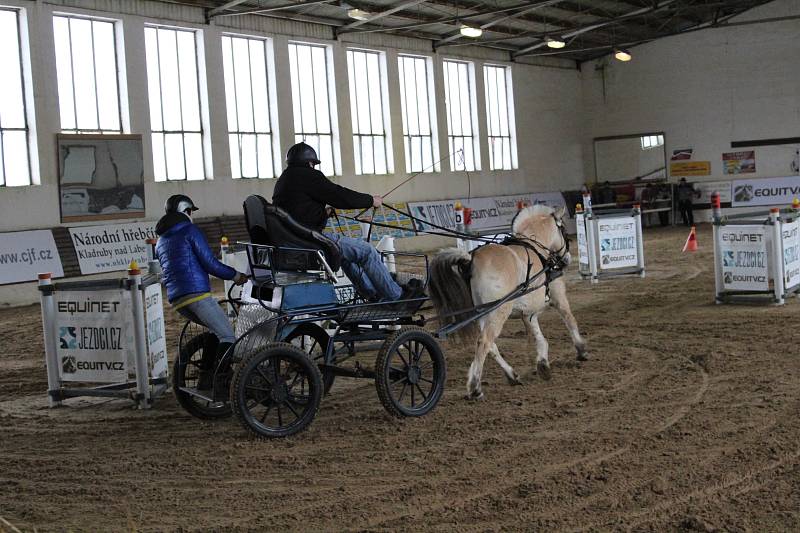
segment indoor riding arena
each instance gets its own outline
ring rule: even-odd
[[[0,531],[471,531],[800,532],[800,367],[795,330],[800,304],[800,1],[370,0],[0,0],[0,423]]]

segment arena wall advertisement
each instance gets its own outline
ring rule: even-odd
[[[769,274],[767,244],[767,235],[764,226],[758,225],[739,225],[737,226],[720,226],[720,250],[722,257],[722,271],[723,287],[727,290],[750,291],[769,291]]]
[[[760,179],[752,179],[734,180],[733,185],[733,207],[771,206],[776,205],[791,205],[793,198],[800,198],[800,176],[783,177]]]
[[[600,248],[600,268],[604,270],[629,267],[634,267],[638,265],[638,257],[636,236],[636,220],[628,215],[627,217],[604,218],[600,220],[598,224]]]
[[[37,230],[17,232],[0,233],[0,285],[36,280],[39,273],[52,273],[54,278],[63,277],[63,267],[51,230]]]
[[[159,283],[155,283],[146,287],[144,294],[145,304],[146,330],[148,349],[148,362],[151,369],[151,377],[156,378],[167,376],[168,361],[167,363],[167,347],[164,332],[164,316],[161,287]]]
[[[123,382],[127,380],[129,360],[134,360],[132,316],[129,292],[124,289],[85,291],[57,291],[55,295],[56,301],[55,331],[57,344],[56,351],[61,381],[105,383]]]
[[[696,190],[700,192],[700,197],[694,202],[697,204],[711,204],[711,196],[714,192],[718,192],[720,196],[720,202],[724,204],[732,202],[732,183],[729,181],[710,181],[708,182],[697,182],[693,184]]]
[[[449,229],[455,229],[454,210],[455,201],[460,201],[464,206],[472,209],[470,229],[478,231],[482,230],[508,227],[518,210],[517,206],[518,202],[524,202],[529,205],[542,204],[553,206],[566,206],[563,197],[560,192],[545,192],[493,197],[445,200],[422,202],[414,202],[409,204],[412,216]],[[435,229],[423,223],[418,223],[417,230],[430,230]]]
[[[146,239],[156,238],[155,229],[155,222],[141,222],[96,226],[74,227],[69,228],[82,275],[125,270],[133,259],[142,266],[147,263],[147,250]]]
[[[793,287],[800,283],[800,222],[796,220],[790,223],[783,223],[782,228],[783,257],[784,265],[784,285],[786,289]]]

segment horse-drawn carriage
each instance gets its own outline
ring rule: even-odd
[[[286,213],[258,196],[249,196],[243,204],[250,242],[241,243],[246,249],[251,278],[240,299],[230,302],[237,313],[236,328],[237,340],[213,366],[213,388],[197,390],[199,374],[212,359],[207,355],[216,349],[216,338],[199,324],[187,323],[181,334],[173,372],[174,390],[180,404],[192,415],[207,419],[226,417],[233,412],[247,430],[259,437],[285,437],[303,430],[313,421],[324,393],[329,392],[337,376],[374,379],[379,399],[388,412],[396,416],[423,416],[435,408],[443,393],[447,367],[442,350],[432,335],[421,328],[425,320],[419,311],[427,299],[423,297],[391,302],[367,302],[350,284],[341,284],[335,274],[341,262],[338,248],[331,240],[294,222]],[[427,285],[427,257],[421,254],[392,253],[398,283],[413,275]],[[357,350],[368,342],[372,350],[380,342],[373,368],[362,366]],[[413,262],[420,272],[404,271],[402,266]]]

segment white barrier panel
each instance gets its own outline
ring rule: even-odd
[[[796,287],[800,282],[800,221],[794,220],[783,224],[781,229],[783,245],[784,285],[787,289]]]
[[[633,274],[645,277],[644,251],[641,224],[641,211],[638,205],[630,210],[611,210],[606,212],[592,211],[590,198],[584,195],[584,203],[589,209],[576,212],[576,231],[578,239],[579,272],[582,277],[591,279],[592,283],[596,283],[602,277]]]
[[[769,275],[767,255],[767,232],[764,226],[756,225],[739,225],[720,228],[719,233],[723,272],[723,289],[727,290],[756,292],[769,290]]]
[[[579,267],[579,271],[588,271],[590,266],[589,261],[588,243],[587,238],[585,216],[581,213],[577,213],[575,218],[576,222],[576,231],[578,247]]]
[[[58,250],[51,230],[37,230],[31,231],[0,233],[0,285],[5,284],[36,280],[39,273],[46,272],[51,272],[54,277],[63,277],[63,269]]]
[[[637,266],[638,260],[636,237],[636,217],[628,216],[598,219],[598,237],[600,245],[600,260],[599,265],[602,270],[609,270]]]

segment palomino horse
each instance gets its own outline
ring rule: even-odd
[[[538,316],[548,305],[552,305],[560,314],[570,333],[579,361],[588,359],[586,347],[568,303],[563,276],[550,280],[544,271],[546,266],[559,270],[566,267],[570,260],[568,241],[562,222],[565,208],[536,205],[520,210],[511,225],[515,239],[506,244],[488,244],[477,249],[472,254],[456,249],[441,250],[431,262],[430,294],[439,315],[454,321],[468,319],[470,308],[499,301],[514,291],[527,286],[534,290],[501,305],[491,312],[458,332],[459,337],[477,339],[475,356],[468,373],[467,399],[479,399],[483,397],[481,379],[486,355],[491,353],[511,384],[521,384],[520,377],[501,355],[495,342],[504,324],[514,310],[521,311],[529,339],[535,339],[537,353],[536,366],[538,375],[547,381],[551,376],[548,354],[548,343],[539,327]]]

